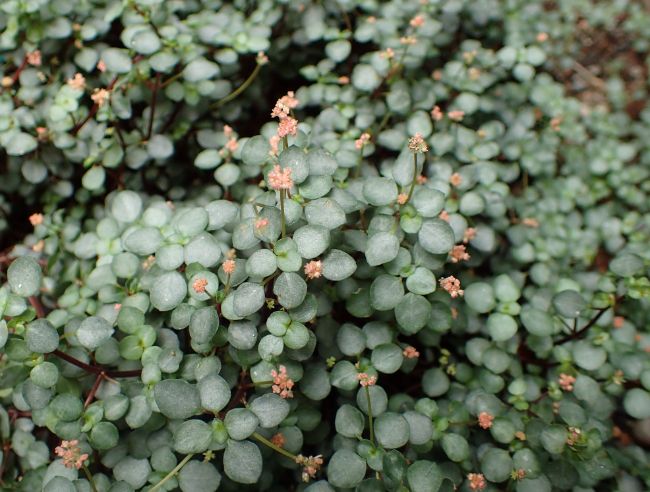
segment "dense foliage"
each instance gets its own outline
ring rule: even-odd
[[[4,234],[0,295],[0,485],[5,490],[64,492],[267,490],[391,492],[486,491],[549,492],[553,490],[639,492],[650,489],[650,178],[650,111],[644,62],[650,48],[650,14],[642,2],[491,0],[356,1],[208,0],[4,0],[0,6],[0,229]]]

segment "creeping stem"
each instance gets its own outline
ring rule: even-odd
[[[149,488],[149,492],[155,492],[161,488],[163,484],[176,475],[183,467],[194,455],[193,454],[189,454],[172,470],[161,480],[150,489]]]
[[[285,211],[285,196],[286,190],[282,189],[280,191],[280,198],[281,220],[281,238],[285,238],[286,234]]]
[[[413,156],[413,177],[412,181],[407,198],[403,205],[405,205],[409,202],[413,194],[414,190],[417,180],[418,174],[417,169],[418,171],[417,158],[418,153],[414,153]]]
[[[296,456],[281,447],[277,446],[260,434],[255,431],[252,435],[253,438],[270,448],[290,459],[295,462]]]
[[[370,393],[369,386],[365,386],[366,397],[367,397],[368,408],[369,428],[370,440],[373,445],[375,445],[374,436],[373,414],[372,410]]]

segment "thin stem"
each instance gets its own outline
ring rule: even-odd
[[[296,456],[286,450],[282,448],[277,446],[260,434],[256,432],[252,433],[252,437],[268,447],[272,449],[290,459],[295,462]]]
[[[286,233],[285,212],[285,190],[281,188],[280,193],[280,197],[281,219],[281,237],[284,238],[286,237]]]
[[[154,492],[160,489],[164,483],[176,475],[183,467],[195,454],[188,454],[180,463],[161,480],[150,489],[149,488],[149,492]]]
[[[51,353],[71,364],[83,369],[87,372],[97,374],[104,372],[106,376],[114,378],[127,377],[139,377],[141,373],[141,369],[122,371],[107,371],[103,368],[99,366],[96,366],[85,363],[57,349]]]
[[[101,383],[105,376],[105,373],[102,371],[103,372],[99,373],[86,399],[84,403],[84,408],[87,408],[90,404],[94,398],[95,395]]]
[[[159,73],[157,73],[155,81],[154,86],[152,90],[151,104],[150,115],[149,121],[148,128],[145,140],[150,140],[153,130],[157,97],[157,95],[160,85],[160,79],[161,77]]]
[[[90,484],[93,491],[94,492],[98,492],[98,491],[95,485],[93,477],[89,469],[84,465],[82,465],[83,470]]]
[[[226,285],[225,283],[224,291],[224,295],[228,295],[230,289],[231,275],[232,274],[227,274]]]
[[[248,88],[255,79],[260,71],[263,64],[257,63],[254,69],[249,76],[241,86],[236,89],[228,95],[211,105],[211,108],[216,108],[221,106],[229,102],[237,97]]]
[[[372,410],[370,393],[369,386],[365,386],[365,389],[368,405],[369,431],[370,436],[370,440],[374,447],[375,444],[374,437],[374,432],[373,417]]]
[[[29,296],[29,301],[32,306],[35,310],[36,314],[38,318],[43,318],[46,316],[45,311],[42,304],[39,299],[35,296]]]
[[[413,153],[413,177],[412,181],[407,198],[403,205],[406,205],[410,200],[413,194],[415,186],[417,182],[418,173],[417,172],[418,167],[417,162],[417,153]]]

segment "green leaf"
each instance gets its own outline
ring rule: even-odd
[[[470,454],[470,449],[467,440],[461,435],[454,433],[445,433],[442,438],[441,443],[444,451],[448,458],[454,462],[462,462],[469,458]]]
[[[58,348],[59,340],[59,336],[57,331],[51,323],[45,319],[37,319],[27,325],[25,335],[25,341],[30,351],[38,353],[48,353],[52,352]]]
[[[136,490],[144,486],[148,479],[151,469],[149,462],[146,458],[141,459],[137,459],[130,456],[126,456],[117,463],[113,469],[113,475],[116,480],[125,482]]]
[[[286,400],[273,393],[268,393],[254,399],[250,404],[249,409],[258,417],[261,428],[271,428],[278,425],[288,416],[290,409],[289,405]]]
[[[627,253],[629,254],[623,254],[613,259],[609,264],[609,269],[615,274],[621,277],[630,277],[643,274],[644,268],[643,260],[638,255]]]
[[[152,29],[142,29],[135,34],[131,40],[131,48],[138,53],[146,55],[150,55],[157,52],[161,47],[161,41]]]
[[[385,274],[381,274],[374,279],[370,287],[370,301],[373,308],[379,311],[385,311],[394,309],[402,299],[404,295],[404,288],[401,278]]]
[[[219,65],[202,57],[198,57],[191,61],[183,70],[183,76],[186,81],[194,83],[209,79],[219,75],[220,71]]]
[[[229,435],[232,439],[239,440],[243,440],[249,437],[256,429],[260,423],[258,418],[251,410],[244,408],[235,408],[228,412],[225,417],[224,422]]]
[[[211,463],[203,461],[192,460],[187,463],[180,471],[178,475],[178,480],[180,488],[182,492],[194,492],[198,491],[205,492],[216,492],[220,485],[221,479],[221,475]]]
[[[179,305],[184,299],[187,293],[187,285],[185,280],[181,274],[175,271],[170,271],[159,276],[155,283],[151,286],[150,293],[150,300],[152,305],[160,311],[170,311]]]
[[[322,261],[322,265],[323,275],[326,279],[334,281],[341,281],[351,276],[357,270],[357,265],[353,257],[339,249],[331,249]]]
[[[417,267],[413,273],[406,278],[406,288],[411,292],[418,295],[427,295],[434,292],[436,289],[436,279],[434,274],[429,269],[422,267]]]
[[[408,423],[404,417],[394,412],[385,412],[374,421],[375,435],[379,444],[386,449],[395,449],[403,446],[408,442],[410,435],[410,429]]]
[[[352,451],[347,449],[340,449],[333,454],[328,463],[327,468],[327,475],[329,483],[336,487],[345,488],[352,488],[357,486],[363,479],[366,473],[366,463],[359,455]]]
[[[365,417],[357,408],[349,404],[343,404],[337,411],[335,419],[335,427],[337,432],[345,437],[356,438],[362,435],[365,424]]]
[[[200,420],[195,419],[191,419],[183,422],[175,429],[173,438],[174,440],[174,450],[179,453],[186,454],[203,453],[208,447],[212,439],[212,434],[210,425]]]
[[[196,386],[191,384],[186,381],[178,379],[168,379],[158,382],[154,388],[154,396],[155,402],[162,414],[171,419],[186,419],[200,412],[201,404],[201,400],[199,391]]]
[[[314,149],[309,151],[307,158],[309,169],[309,176],[328,176],[334,174],[338,167],[337,161],[334,158],[330,153],[322,149]]]
[[[38,141],[30,134],[22,132],[16,132],[6,143],[5,150],[9,156],[21,156],[29,153],[36,149],[38,145]]]
[[[132,191],[121,191],[114,196],[111,202],[111,214],[118,222],[130,223],[135,221],[140,216],[142,209],[142,200],[138,194]]]
[[[522,308],[520,315],[520,320],[528,332],[537,336],[549,336],[555,331],[553,318],[546,312],[527,305]],[[468,295],[466,290],[465,297]]]
[[[312,225],[321,226],[331,230],[337,228],[346,223],[346,216],[344,211],[337,202],[329,198],[320,198],[310,202],[305,206],[304,211],[307,222]]]
[[[474,282],[465,288],[464,299],[468,306],[478,313],[486,313],[492,310],[496,307],[496,300],[492,286],[486,282]]]
[[[357,390],[356,401],[357,405],[360,410],[367,415],[369,415],[367,393],[369,393],[372,413],[373,417],[377,417],[386,411],[388,404],[388,399],[385,391],[381,386],[373,385],[374,386],[360,387],[358,391]]]
[[[221,411],[227,405],[231,398],[231,390],[226,380],[217,374],[210,374],[200,379],[197,385],[200,397],[201,407],[215,413]]]
[[[92,166],[84,175],[82,178],[82,186],[86,189],[92,191],[99,190],[104,185],[106,173],[104,167],[100,166]]]
[[[626,394],[623,401],[623,406],[628,415],[632,416],[633,418],[641,420],[650,418],[650,393],[640,388],[631,388]]]
[[[487,480],[498,483],[506,481],[510,478],[510,474],[513,469],[513,461],[509,454],[506,450],[495,448],[491,448],[481,458],[480,462],[481,466],[481,471]]]
[[[265,137],[258,135],[247,140],[242,149],[241,156],[242,159],[245,164],[253,166],[258,166],[264,164],[269,158],[271,149],[268,141]]]
[[[381,79],[379,75],[371,65],[360,63],[354,67],[351,78],[352,84],[355,88],[363,92],[373,92],[381,83]]]
[[[428,252],[434,254],[446,254],[451,251],[455,243],[455,239],[453,230],[448,223],[440,219],[432,219],[424,222],[418,233],[418,240],[421,246]]]
[[[247,484],[253,484],[257,482],[262,472],[263,463],[261,454],[258,447],[250,441],[240,441],[228,440],[223,459],[224,473],[232,480],[238,483]]]
[[[378,346],[372,351],[371,360],[374,367],[380,372],[390,374],[397,372],[401,366],[404,359],[401,348],[393,343],[386,343]]]
[[[108,71],[120,74],[130,72],[132,65],[131,58],[129,55],[127,49],[109,48],[102,51],[102,59],[104,62]]]
[[[363,189],[363,194],[368,203],[375,206],[379,206],[388,205],[396,201],[398,194],[397,184],[392,179],[381,177],[369,177],[364,180]]]
[[[370,266],[376,266],[390,262],[396,257],[399,251],[399,239],[394,235],[387,232],[379,232],[369,237],[368,240],[365,252],[365,256],[367,261]]]
[[[233,294],[233,304],[236,315],[242,317],[248,316],[260,310],[263,306],[265,302],[264,290],[261,285],[248,282],[243,282]]]
[[[599,369],[607,360],[607,351],[601,347],[598,347],[587,341],[580,341],[575,343],[572,349],[572,354],[577,365],[583,369],[591,371]]]
[[[307,284],[298,274],[291,272],[284,272],[274,281],[273,292],[277,297],[280,304],[287,309],[292,309],[297,307],[304,301],[307,291]]]
[[[315,258],[323,253],[329,247],[330,241],[330,235],[328,229],[321,226],[306,225],[306,226],[301,227],[295,231],[293,237],[299,253],[302,258],[309,259]]]
[[[490,335],[495,342],[510,340],[517,332],[517,322],[513,317],[506,314],[498,313],[491,313],[487,320],[487,328]]]
[[[439,468],[435,463],[425,460],[419,460],[410,465],[407,471],[407,479],[411,492],[437,492],[441,487],[443,479],[443,475]]]
[[[10,287],[13,293],[22,297],[28,297],[37,295],[39,293],[42,276],[41,269],[36,260],[31,257],[23,256],[15,259],[10,265],[7,271],[7,279]]]
[[[401,300],[395,309],[395,317],[402,331],[407,334],[411,335],[416,333],[422,329],[427,323],[431,317],[432,311],[431,305],[427,299],[421,296],[411,293],[407,293]]]
[[[93,316],[85,319],[79,326],[76,333],[76,337],[83,346],[91,350],[95,349],[112,336],[114,330],[110,323],[102,317]]]
[[[90,440],[94,448],[98,450],[106,450],[114,448],[119,443],[119,433],[116,426],[109,422],[100,422],[94,426],[90,434]]]
[[[568,318],[575,318],[579,317],[581,312],[587,307],[587,304],[583,297],[577,292],[573,290],[564,290],[564,291],[557,293],[552,300],[553,305],[560,316]]]

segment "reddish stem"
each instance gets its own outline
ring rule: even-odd
[[[122,371],[114,371],[106,370],[102,367],[88,364],[81,361],[57,349],[51,354],[53,354],[69,363],[74,365],[90,373],[99,374],[104,373],[104,376],[114,378],[139,377],[141,373],[141,369]]]
[[[38,318],[44,318],[46,315],[44,308],[42,304],[39,299],[35,296],[29,296],[29,301],[32,306],[35,310]]]
[[[105,376],[105,372],[103,371],[99,373],[86,399],[84,403],[84,408],[87,408],[93,400],[98,389]]]
[[[147,142],[150,139],[153,131],[153,128],[155,113],[157,97],[157,93],[160,86],[161,75],[158,73],[156,76],[155,82],[152,90],[152,94],[150,114],[149,123],[146,138]]]
[[[94,117],[97,112],[99,108],[99,106],[96,102],[91,108],[87,116],[83,120],[73,127],[71,131],[72,135],[76,135],[87,122]],[[108,91],[111,92],[116,84],[118,80],[118,75],[112,81],[107,88]]]

